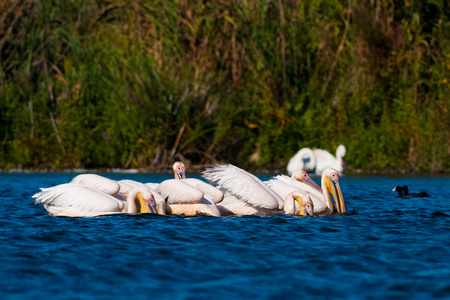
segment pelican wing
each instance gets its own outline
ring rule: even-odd
[[[205,178],[211,182],[219,185],[219,187],[232,194],[242,201],[257,207],[268,209],[276,209],[284,206],[282,199],[259,179],[255,176],[241,169],[230,164],[231,165],[218,165],[212,168],[207,169],[202,173],[204,178]]]
[[[162,198],[166,200],[168,204],[177,204],[200,203],[203,199],[204,195],[205,194],[198,189],[186,183],[181,180],[175,179],[171,179],[163,181],[159,184],[156,190],[162,197]]]
[[[41,188],[41,192],[37,193],[31,197],[35,199],[35,203],[40,203],[44,205],[60,207],[77,208],[84,211],[94,212],[119,212],[123,210],[125,206],[124,202],[118,200],[112,196],[90,187],[78,184],[68,183],[70,184],[63,184],[49,188]]]
[[[115,181],[105,177],[95,174],[82,174],[73,178],[70,183],[83,185],[91,187],[109,195],[113,195],[118,193],[120,188],[119,184]]]
[[[220,190],[213,186],[201,180],[194,178],[187,178],[181,180],[197,188],[204,193],[204,197],[209,200],[215,203],[217,203],[221,202],[223,198],[223,194]]]
[[[285,199],[291,192],[299,190],[298,188],[285,182],[279,180],[271,179],[271,180],[264,182],[273,190],[283,199]]]

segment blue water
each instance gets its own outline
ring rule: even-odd
[[[340,179],[349,214],[338,216],[304,218],[291,216],[202,217],[186,218],[175,216],[121,215],[85,218],[52,217],[39,205],[34,205],[31,196],[42,188],[70,181],[75,174],[0,174],[0,299],[252,299],[425,299],[450,298],[450,208],[448,190],[450,186],[450,177],[382,177],[345,176]],[[104,174],[111,179],[132,179],[144,182],[160,182],[171,175]],[[432,197],[405,199],[398,198],[392,187],[408,184],[410,192],[427,191]]]

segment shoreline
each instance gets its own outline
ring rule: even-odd
[[[157,167],[134,169],[110,168],[94,168],[90,169],[86,168],[20,168],[0,169],[0,174],[26,174],[65,173],[70,174],[93,173],[118,174],[172,174],[172,166],[162,166]],[[450,171],[417,171],[404,169],[384,168],[386,169],[372,168],[354,168],[348,167],[343,174],[344,176],[365,175],[409,175],[414,176],[421,175],[450,176]],[[252,173],[260,175],[283,174],[287,174],[285,168],[275,167],[268,167],[264,168],[260,167],[246,167],[246,170]],[[214,164],[210,164],[206,165],[192,165],[188,168],[191,174],[199,175],[204,169],[214,166]]]

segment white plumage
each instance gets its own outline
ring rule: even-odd
[[[289,175],[293,174],[295,171],[300,170],[304,170],[308,172],[313,172],[316,166],[316,158],[313,152],[310,148],[303,148],[297,152],[290,160],[288,163],[287,167],[287,171]]]
[[[202,200],[204,195],[201,191],[182,181],[177,179],[169,179],[162,182],[157,186],[156,190],[168,204],[187,204],[200,203]]]
[[[287,195],[284,199],[284,213],[292,215],[300,215],[304,216],[308,215],[313,216],[314,214],[314,204],[309,195],[300,191],[293,191]]]
[[[320,188],[310,180],[309,182],[310,177],[303,171],[293,173],[294,178],[283,175],[276,176],[267,182],[268,185],[282,197],[294,191],[302,191],[310,195],[314,205],[314,213],[320,215],[330,215],[334,210],[333,204],[331,200],[330,193],[333,195],[338,212],[345,212],[345,205],[339,183],[339,176],[337,171],[328,167],[322,174],[321,183],[322,187]]]
[[[207,169],[202,173],[204,178],[213,183],[218,184],[219,188],[224,192],[224,198],[222,202],[218,204],[219,210],[223,211],[227,214],[236,214],[240,215],[249,214],[269,214],[282,211],[284,203],[280,196],[267,186],[260,179],[244,170],[232,165],[218,165],[214,167]]]
[[[345,163],[343,159],[346,153],[346,148],[342,145],[338,145],[336,152],[336,156],[334,156],[326,150],[318,149],[314,149],[313,152],[315,156],[316,161],[315,172],[318,175],[322,174],[325,169],[329,168],[333,168],[341,174],[343,173],[345,167]]]
[[[118,199],[101,191],[85,185],[71,183],[63,184],[49,188],[41,188],[41,192],[37,193],[31,197],[35,199],[35,203],[41,203],[51,215],[78,216],[93,216],[117,213],[139,213],[144,205],[150,205],[156,210],[156,204],[151,191],[148,188],[140,187],[133,189],[128,195],[126,202]]]
[[[296,170],[304,170],[308,172],[313,172],[317,175],[321,175],[326,168],[332,168],[337,170],[341,175],[345,168],[345,164],[343,158],[346,153],[346,148],[342,145],[338,145],[336,152],[336,157],[331,154],[326,150],[318,149],[303,148],[296,153],[290,160],[287,165],[287,171],[289,175],[293,174]]]
[[[95,189],[103,192],[110,195],[114,195],[120,192],[120,187],[119,183],[115,181],[105,177],[95,174],[81,174],[74,177],[71,181],[72,184],[78,184],[91,187]]]

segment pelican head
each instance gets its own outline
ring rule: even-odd
[[[346,150],[345,146],[341,145],[339,145],[336,151],[336,158],[339,159],[340,157],[340,162],[342,167],[344,167],[345,163],[343,158],[346,154]]]
[[[137,213],[151,213],[158,214],[158,210],[156,202],[153,196],[152,196],[150,192],[149,194],[145,193],[145,196],[142,192],[138,192],[136,195],[135,202],[137,210]]]
[[[300,209],[299,214],[302,216],[308,216],[306,215],[313,216],[314,214],[314,205],[309,195],[300,191],[295,191],[290,193],[287,197],[292,197],[299,205]]]
[[[345,213],[346,209],[344,200],[340,186],[339,181],[339,174],[337,170],[330,168],[326,168],[328,169],[325,169],[322,175],[322,186],[325,186],[329,192],[333,195],[335,203],[336,208],[339,213]]]
[[[300,204],[298,196],[296,199],[300,206],[300,214],[302,215],[306,215],[313,216],[314,214],[314,206],[312,201],[309,195],[306,195],[306,197],[303,197]]]
[[[299,171],[295,171],[291,176],[291,178],[309,185],[314,188],[315,188],[321,192],[322,192],[322,189],[312,180],[310,176],[306,171],[302,170],[297,170]]]
[[[175,179],[185,179],[186,177],[186,170],[185,165],[181,162],[175,162],[173,166],[174,176],[175,174]]]

